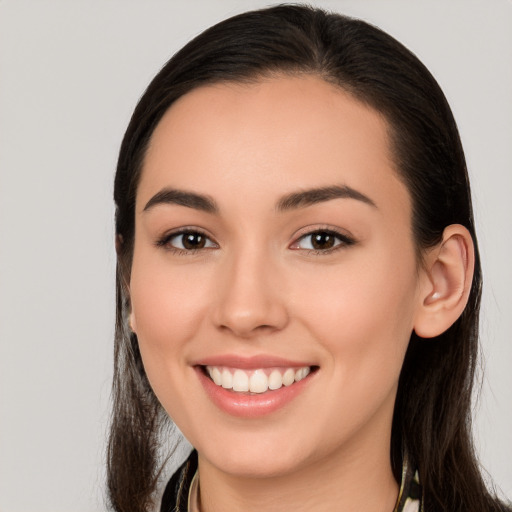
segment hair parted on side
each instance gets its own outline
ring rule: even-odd
[[[251,82],[273,74],[312,74],[340,87],[382,114],[387,120],[396,171],[410,192],[413,205],[413,226],[419,259],[423,250],[438,243],[446,226],[457,223],[469,229],[475,244],[476,262],[471,294],[465,311],[452,327],[435,339],[423,340],[412,334],[399,382],[392,429],[391,458],[395,475],[398,480],[404,455],[418,468],[424,492],[425,511],[470,511],[479,512],[505,510],[486,488],[473,450],[471,430],[471,397],[478,352],[478,321],[481,291],[481,274],[465,159],[456,124],[448,104],[438,84],[423,64],[405,47],[383,31],[363,21],[301,5],[282,5],[235,16],[207,29],[174,55],[151,82],[135,109],[121,145],[115,179],[117,257],[117,303],[112,421],[108,449],[108,488],[111,506],[118,512],[149,511],[161,467],[160,441],[162,428],[167,424],[166,415],[152,391],[144,371],[136,336],[126,325],[130,304],[128,288],[134,239],[135,199],[146,150],[154,129],[174,101],[201,85],[222,82]]]

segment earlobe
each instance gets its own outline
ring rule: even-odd
[[[126,270],[125,265],[123,265],[123,251],[124,239],[122,235],[118,233],[115,237],[115,247],[118,260],[117,264],[118,266],[118,273],[120,285],[126,297],[129,298],[130,296],[130,286],[129,281],[127,277],[129,274]],[[127,321],[130,331],[134,333],[136,332],[135,320],[133,311],[133,307],[130,305],[130,310]],[[126,316],[124,321],[126,322]]]
[[[425,277],[420,293],[418,308],[415,320],[414,329],[417,335],[426,338],[438,336],[448,329],[461,315],[466,305],[470,293],[474,267],[474,247],[471,235],[463,225],[450,225],[444,230],[442,241],[434,248],[430,250],[426,258],[424,269]]]
[[[136,333],[136,324],[135,317],[133,311],[133,307],[132,310],[130,312],[128,319],[128,323],[130,330],[134,333]]]

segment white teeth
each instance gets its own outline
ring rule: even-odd
[[[268,385],[269,389],[274,390],[281,388],[283,384],[282,377],[281,373],[277,370],[273,370],[269,376],[268,381]]]
[[[219,369],[215,367],[214,368],[210,370],[210,375],[212,379],[215,383],[216,385],[221,386],[222,384],[222,375]]]
[[[225,367],[207,366],[206,369],[210,377],[215,384],[226,389],[231,389],[236,392],[266,393],[269,390],[275,390],[279,389],[283,386],[289,386],[305,378],[311,371],[311,367],[293,368],[288,368],[282,373],[283,370],[274,369],[268,374],[269,370],[259,369],[247,371],[240,369],[229,369]]]
[[[263,370],[256,370],[251,376],[249,380],[249,390],[254,393],[262,393],[268,390],[269,386],[269,380]]]
[[[296,371],[295,376],[295,381],[297,382],[305,378],[310,372],[310,368],[309,367],[305,367]]]
[[[247,374],[242,370],[236,370],[233,376],[232,382],[233,386],[232,387],[234,391],[245,392],[249,391],[249,378]]]
[[[221,385],[222,387],[228,389],[232,389],[233,385],[233,377],[229,370],[225,369],[224,369],[221,376],[222,380]]]
[[[285,372],[283,376],[283,384],[286,386],[290,386],[295,380],[295,372],[292,368],[288,368]]]

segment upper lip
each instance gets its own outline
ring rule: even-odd
[[[203,358],[193,362],[193,366],[220,366],[244,369],[256,369],[276,367],[285,367],[298,368],[312,366],[311,362],[296,361],[270,355],[263,355],[265,354],[250,356],[250,357],[232,354],[227,354],[223,355],[218,355]]]

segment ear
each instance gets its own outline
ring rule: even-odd
[[[136,334],[136,325],[135,316],[133,311],[133,307],[132,306],[128,319],[128,324],[131,331]]]
[[[424,338],[430,338],[440,335],[450,327],[461,315],[467,303],[471,288],[474,268],[474,244],[470,233],[463,225],[449,225],[444,231],[442,241],[435,247],[428,252],[424,262],[420,287],[420,301],[415,318],[414,329],[417,335]]]

